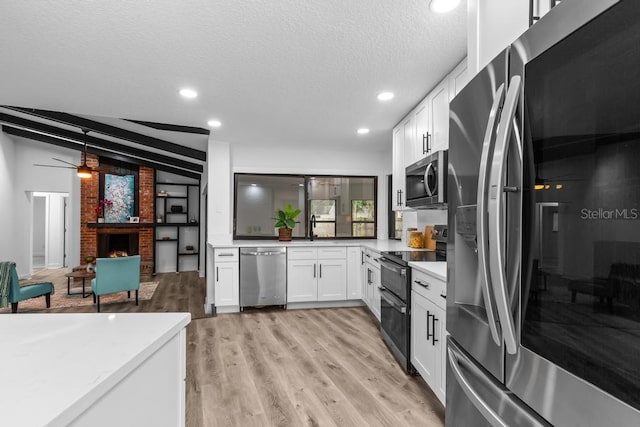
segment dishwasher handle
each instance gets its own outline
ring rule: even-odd
[[[271,256],[284,255],[287,253],[283,252],[278,252],[275,251],[271,252],[245,252],[241,253],[241,255],[252,256]]]

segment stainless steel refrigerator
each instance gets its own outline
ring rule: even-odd
[[[447,318],[448,340],[446,422],[447,426],[515,426],[544,425],[567,426],[640,425],[640,2],[634,0],[586,2],[578,0],[564,0],[483,69],[451,102],[448,188],[449,216]]]

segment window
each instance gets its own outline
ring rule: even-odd
[[[374,200],[352,200],[351,205],[352,229],[352,236],[357,237],[371,237],[375,234]]]
[[[278,231],[274,227],[276,211],[289,203],[302,210],[298,218],[299,223],[293,230],[293,238],[304,238],[309,236],[311,215],[315,215],[316,223],[313,233],[319,238],[376,238],[377,212],[376,208],[377,186],[377,177],[320,176],[258,174],[235,174],[234,203],[234,239],[277,239]]]

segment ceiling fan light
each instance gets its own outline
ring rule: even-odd
[[[92,169],[85,164],[78,166],[77,171],[77,176],[83,179],[90,178],[92,177]]]

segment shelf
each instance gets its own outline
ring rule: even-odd
[[[196,227],[200,225],[197,223],[155,223],[156,228],[157,227],[172,227],[176,226],[185,227]]]
[[[196,184],[180,183],[168,183],[156,182],[156,186],[163,186],[167,185],[174,186],[190,186],[199,187],[200,184]]]
[[[166,215],[186,215],[189,213],[185,212],[166,212]]]
[[[179,240],[177,239],[157,239],[154,241],[159,242],[176,242]]]
[[[188,197],[186,196],[160,196],[156,195],[156,198],[161,199],[188,199]]]

